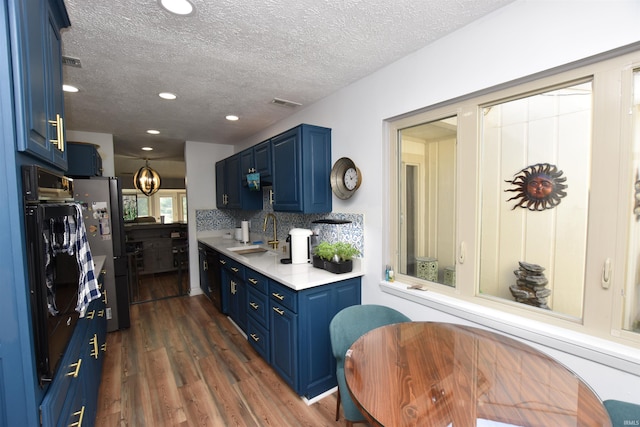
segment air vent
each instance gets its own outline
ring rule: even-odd
[[[301,106],[302,104],[295,102],[282,99],[278,98],[274,98],[271,103],[274,104],[286,107],[293,108]]]
[[[63,65],[71,66],[74,67],[78,68],[82,68],[80,59],[66,56],[62,56],[62,61]]]

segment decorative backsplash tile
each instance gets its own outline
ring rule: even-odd
[[[264,206],[267,208],[261,211],[219,210],[215,209],[207,210],[196,210],[196,228],[198,232],[221,230],[230,230],[240,226],[242,220],[250,221],[250,235],[273,236],[272,219],[267,220],[266,231],[262,229],[268,213],[273,213],[276,217],[277,239],[284,242],[292,228],[304,228],[318,231],[319,241],[328,241],[332,243],[338,241],[350,242],[360,250],[360,257],[364,257],[364,214],[347,213],[305,214],[278,212],[274,212],[269,202],[265,200]],[[321,219],[334,219],[352,221],[346,224],[320,224],[312,222]]]

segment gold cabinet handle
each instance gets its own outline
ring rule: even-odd
[[[271,190],[269,192],[269,204],[272,205],[273,205],[274,201],[274,192],[275,191]]]
[[[81,427],[83,419],[85,408],[84,404],[81,409],[78,411],[73,413],[73,416],[78,416],[78,421],[68,425],[68,427]]]
[[[58,144],[60,151],[64,152],[65,151],[64,140],[64,122],[62,117],[58,114],[57,117],[59,120],[58,130],[59,132],[59,142]]]
[[[49,124],[56,127],[56,140],[50,140],[50,143],[54,144],[63,153],[65,149],[64,144],[64,123],[63,119],[60,114],[56,114],[56,120],[48,120]]]
[[[259,306],[258,304],[254,302],[250,302],[249,305],[255,310],[256,310],[260,307]]]
[[[234,267],[232,267],[231,270],[236,273],[240,270],[239,269]]]
[[[91,351],[90,355],[96,359],[97,359],[99,355],[99,351],[98,340],[97,334],[93,334],[95,335],[89,340],[89,344],[94,347],[92,351]]]
[[[260,338],[254,334],[250,334],[251,338],[256,342],[258,342]]]
[[[95,310],[93,310],[91,311],[86,314],[86,318],[89,319],[93,319],[95,315]]]
[[[101,347],[101,351],[106,352],[107,350],[107,344],[106,342],[102,344]]]
[[[276,307],[273,307],[273,310],[280,315],[284,315],[284,311]]]
[[[225,265],[226,265],[226,261],[221,259],[219,260],[220,264]]]
[[[272,296],[280,300],[280,301],[284,300],[284,296],[279,294],[280,293],[272,293]]]
[[[81,365],[82,359],[77,359],[79,360],[75,363],[68,366],[71,368],[74,368],[75,366],[75,370],[66,374],[66,376],[71,376],[75,378],[77,378],[78,377]]]
[[[256,279],[250,278],[249,277],[248,281],[253,284],[256,285],[258,284],[258,281]]]
[[[98,317],[104,317],[105,313],[105,311],[103,310],[99,310],[98,313]]]
[[[107,305],[108,303],[107,291],[105,290],[102,292],[104,297],[103,300],[104,304]]]

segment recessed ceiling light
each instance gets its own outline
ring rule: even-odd
[[[173,100],[177,98],[177,97],[175,94],[167,92],[161,92],[163,93],[159,93],[159,97],[164,98],[162,99]]]
[[[194,6],[187,0],[159,0],[160,5],[168,11],[172,13],[185,16],[186,15],[191,15],[194,11]]]
[[[63,84],[63,91],[73,93],[79,92],[79,89],[76,87],[71,85]]]
[[[235,115],[228,115],[227,114],[226,119],[230,121],[235,121],[239,120],[239,117]]]
[[[146,131],[148,134],[152,134],[155,135],[160,134],[160,131],[154,129],[150,129]]]
[[[154,149],[151,147],[142,147],[141,149],[144,151],[151,151]]]

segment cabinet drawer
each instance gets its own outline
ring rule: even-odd
[[[244,280],[245,274],[245,268],[243,265],[236,261],[223,255],[220,255],[220,263],[223,268],[227,269],[230,273],[235,275]]]
[[[295,291],[276,282],[272,281],[270,283],[270,298],[275,302],[291,310],[296,314],[298,310],[298,293]]]
[[[252,270],[247,268],[245,271],[246,279],[247,284],[250,289],[256,289],[265,294],[266,296],[268,293],[268,287],[269,279],[265,276]]]
[[[251,316],[248,318],[248,325],[247,330],[248,340],[251,345],[262,358],[270,364],[270,355],[269,334],[267,330]]]
[[[269,300],[267,295],[260,292],[250,287],[248,288],[247,311],[251,317],[252,317],[268,330],[269,326],[268,320],[269,316],[268,308],[269,310]]]

